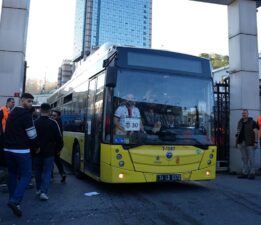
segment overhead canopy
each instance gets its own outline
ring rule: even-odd
[[[191,0],[193,1],[197,1],[201,2],[212,3],[224,5],[228,5],[232,3],[234,0]],[[261,6],[261,2],[260,1],[256,1],[257,5],[257,7]],[[256,0],[251,0],[254,1]]]

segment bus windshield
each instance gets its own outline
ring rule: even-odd
[[[172,145],[189,145],[200,146],[203,148],[213,144],[213,104],[212,79],[202,79],[198,77],[180,75],[176,74],[160,73],[122,69],[118,69],[117,83],[111,103],[108,102],[107,105],[112,104],[110,107],[113,111],[113,121],[111,124],[112,140],[113,144],[133,145],[153,144]]]

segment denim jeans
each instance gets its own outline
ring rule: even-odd
[[[243,166],[242,173],[246,175],[249,174],[255,174],[255,148],[252,146],[246,146],[245,142],[242,142],[239,146],[239,148],[241,152],[241,157],[243,164]]]
[[[8,168],[8,180],[9,198],[9,202],[12,203],[19,204],[22,200],[25,191],[31,179],[32,171],[32,161],[30,153],[24,153],[20,154],[20,153],[5,152]]]
[[[43,193],[47,194],[53,168],[54,161],[54,157],[49,157],[45,158],[38,156],[37,155],[34,159],[35,178],[36,182],[36,189],[41,191],[41,193]]]
[[[54,161],[58,169],[59,173],[61,176],[65,175],[65,171],[64,170],[62,161],[60,157],[60,155],[55,155]]]

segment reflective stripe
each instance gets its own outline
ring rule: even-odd
[[[22,154],[26,153],[30,153],[30,149],[4,149],[4,151],[9,152]]]
[[[37,135],[35,127],[33,127],[35,126],[31,127],[27,129],[26,130],[27,136],[30,138],[28,139],[33,139],[37,137]]]
[[[7,120],[10,112],[9,108],[8,108],[5,106],[0,109],[3,111],[3,117],[1,122],[2,124],[3,131],[5,131],[6,125]]]
[[[261,139],[261,116],[258,116],[258,121],[259,131],[259,135]]]

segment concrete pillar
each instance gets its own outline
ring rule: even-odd
[[[29,8],[30,0],[3,0],[0,23],[0,86],[0,105],[5,104],[6,98],[9,97],[13,97],[15,93],[21,93],[22,91],[24,80],[24,66],[25,52],[27,33],[28,22]]]
[[[240,172],[241,166],[241,157],[239,149],[235,149],[235,134],[238,120],[241,118],[241,113],[242,109],[249,109],[249,116],[254,118],[256,120],[258,115],[260,114],[259,91],[258,55],[257,36],[256,1],[246,0],[235,0],[228,6],[229,34],[229,45],[230,67],[230,168],[230,172]],[[256,152],[256,164],[257,168],[260,168],[260,152],[258,148]]]

